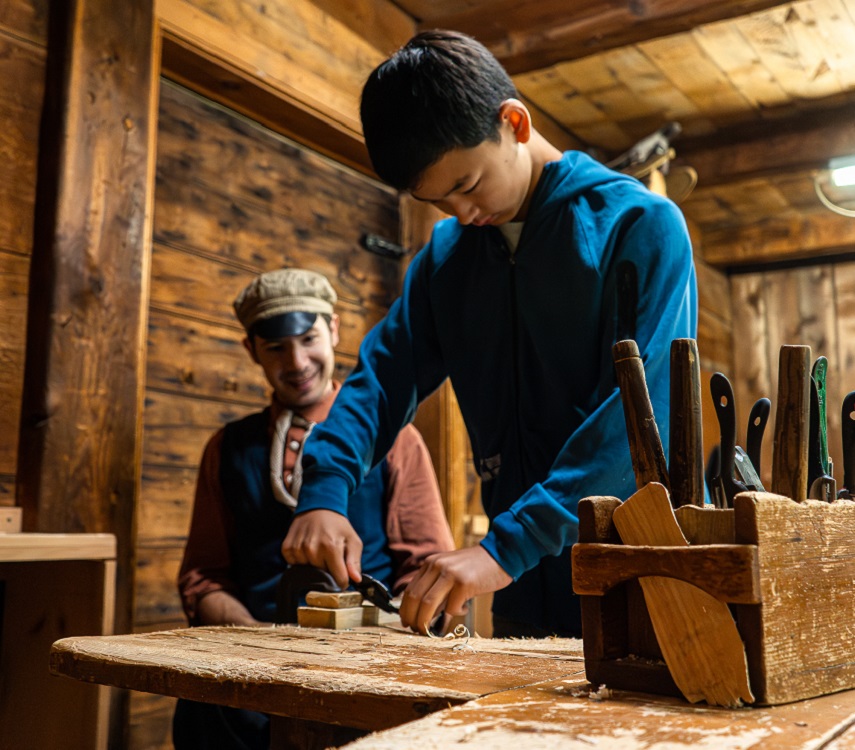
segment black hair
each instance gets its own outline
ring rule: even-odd
[[[361,103],[361,116],[364,136],[374,169],[382,179],[400,190],[414,189],[425,170],[453,148],[473,148],[488,140],[499,141],[499,112],[502,102],[518,94],[508,74],[489,50],[470,36],[454,31],[435,30],[418,34],[371,73],[363,89]]]

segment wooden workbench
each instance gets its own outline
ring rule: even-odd
[[[694,707],[680,700],[639,694],[598,692],[585,682],[579,640],[434,640],[382,627],[343,632],[283,626],[275,628],[206,627],[136,635],[66,638],[55,643],[51,651],[51,671],[80,680],[258,710],[303,721],[338,724],[376,732],[349,745],[355,750],[418,747],[431,748],[461,741],[474,748],[618,748],[628,750],[656,747],[848,749],[855,748],[855,690],[775,708],[731,710]]]

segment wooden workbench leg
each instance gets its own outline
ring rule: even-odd
[[[370,733],[364,730],[308,720],[276,716],[271,716],[270,732],[271,730],[270,746],[271,750],[322,750],[326,748],[342,746]]]

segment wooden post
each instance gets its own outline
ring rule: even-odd
[[[26,356],[17,475],[18,502],[23,508],[26,531],[114,533],[118,543],[116,630],[130,631],[132,612],[135,508],[140,478],[141,421],[154,173],[158,76],[156,32],[153,0],[54,0],[50,6],[46,94],[40,141],[33,252],[30,277]]]

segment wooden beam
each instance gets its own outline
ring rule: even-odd
[[[221,58],[165,29],[162,47],[163,74],[178,83],[240,113],[293,140],[373,177],[374,175],[360,131],[354,130],[354,122],[347,125],[313,107],[296,96],[290,95],[268,81],[252,74],[240,66],[232,65]]]
[[[820,208],[817,212],[798,216],[783,216],[741,226],[708,231],[704,234],[703,253],[705,261],[716,267],[731,269],[749,264],[763,264],[806,259],[818,262],[824,257],[841,256],[851,252],[855,242],[855,221]]]
[[[349,0],[345,2],[338,0],[310,0],[314,5],[358,34],[384,55],[388,56],[407,41],[416,32],[416,24],[414,18],[389,0]]]
[[[24,509],[24,530],[47,532],[111,532],[118,539],[118,578],[116,628],[127,633],[132,623],[134,563],[134,523],[140,475],[141,423],[154,166],[158,69],[153,4],[150,0],[57,0],[50,5],[49,48],[38,170],[18,467],[18,502]]]
[[[467,3],[467,10],[440,16],[433,14],[421,19],[420,28],[444,27],[456,29],[473,35],[490,48],[510,73],[517,74],[548,67],[557,63],[694,29],[702,25],[752,13],[785,4],[777,0],[684,0],[678,4],[670,0],[649,0],[645,2],[616,3],[611,0],[599,0],[593,3],[568,3],[564,0],[534,3],[521,3],[516,0],[504,0],[498,3]]]
[[[752,179],[799,171],[824,168],[830,158],[855,154],[855,121],[852,102],[842,106],[819,106],[815,111],[793,117],[776,117],[774,113],[767,113],[762,121],[723,130],[713,138],[678,140],[675,145],[678,156],[677,163],[689,164],[697,171],[699,187],[705,188],[738,180]]]
[[[274,49],[253,36],[250,27],[243,26],[238,28],[185,0],[159,0],[156,10],[163,34],[163,70],[169,77],[302,143],[364,172],[370,172],[370,164],[363,144],[358,110],[360,77],[356,73],[354,60],[345,63],[319,49],[303,54],[308,46],[296,28],[279,27],[288,50]],[[326,70],[336,64],[339,71],[346,68],[349,86],[329,79]],[[310,10],[318,23],[323,14],[315,5],[304,2],[301,9]],[[343,46],[359,38],[347,31],[340,41]],[[332,27],[329,32],[333,35],[338,32]],[[365,74],[370,70],[369,58]]]

